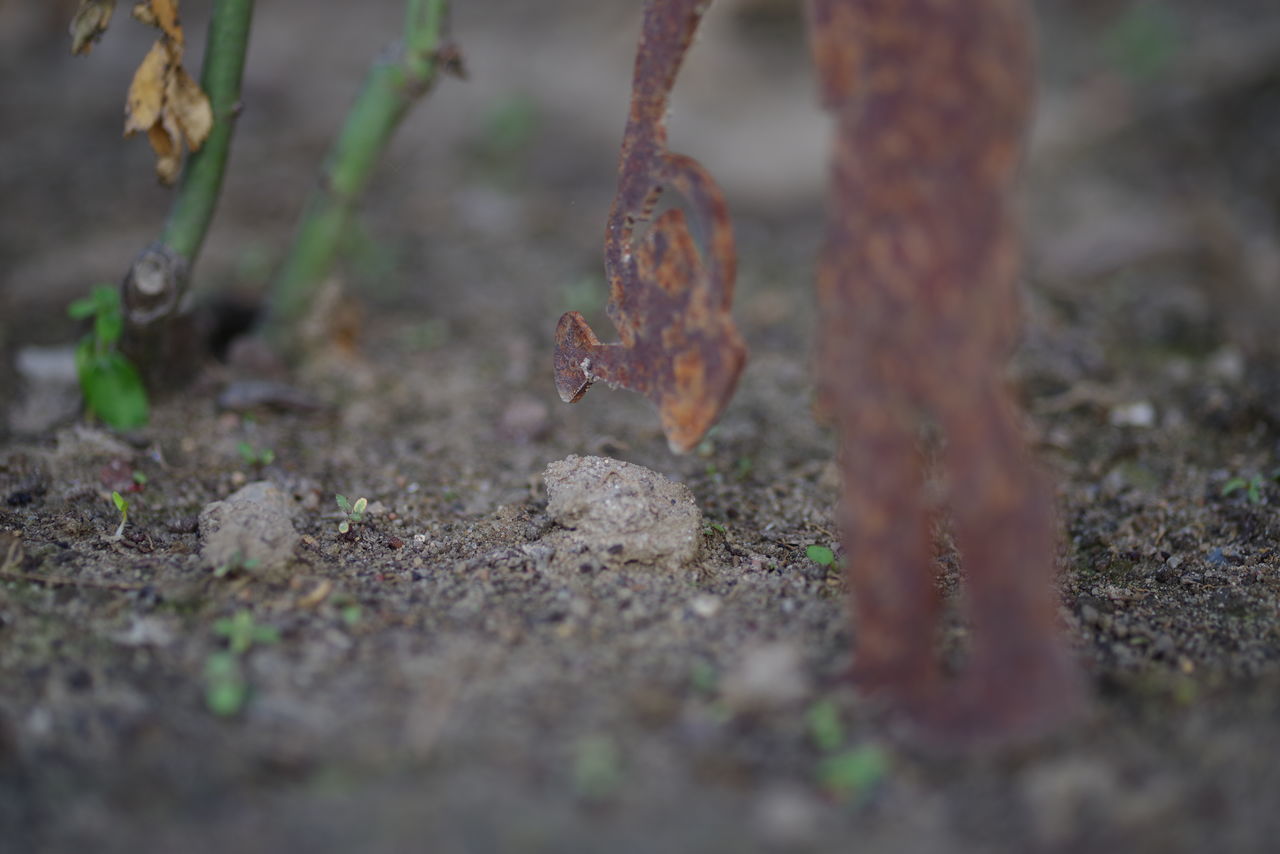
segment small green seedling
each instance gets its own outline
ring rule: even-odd
[[[1263,504],[1262,490],[1264,483],[1262,476],[1256,474],[1248,478],[1238,476],[1230,479],[1222,486],[1221,495],[1226,497],[1238,492],[1243,491],[1248,501],[1253,504]]]
[[[810,736],[818,749],[824,753],[834,753],[844,745],[845,736],[837,704],[829,699],[823,699],[813,704],[806,713],[806,721]]]
[[[695,659],[690,667],[690,678],[691,686],[696,693],[707,696],[714,696],[718,690],[719,676],[713,664],[701,659]]]
[[[806,722],[809,736],[823,756],[817,767],[816,774],[818,785],[840,801],[865,796],[888,774],[889,762],[886,752],[876,745],[868,744],[846,749],[846,736],[837,703],[829,698],[816,701],[806,712]]]
[[[352,524],[362,523],[368,502],[366,498],[362,497],[358,499],[353,503],[349,501],[347,497],[338,493],[335,497],[338,507],[346,517],[339,522],[338,531],[344,535],[350,531]]]
[[[589,801],[605,801],[618,790],[624,780],[620,753],[614,741],[605,736],[596,735],[580,738],[575,745],[572,766],[572,779],[573,787],[578,796]]]
[[[221,578],[242,570],[248,572],[255,570],[261,565],[261,560],[257,558],[245,558],[240,551],[236,551],[226,562],[214,568],[213,573],[214,578]]]
[[[1103,35],[1102,46],[1110,62],[1135,83],[1148,83],[1159,78],[1170,68],[1183,48],[1182,23],[1164,3],[1131,3]]]
[[[251,613],[243,609],[230,617],[217,620],[213,627],[215,633],[228,639],[228,648],[211,653],[206,661],[204,670],[206,706],[217,716],[233,716],[242,709],[249,696],[249,686],[243,670],[242,657],[256,644],[268,644],[278,642],[281,636],[275,627],[256,624]]]
[[[812,544],[807,547],[805,552],[808,559],[817,564],[829,568],[840,568],[841,563],[837,558],[835,553],[831,548],[815,544]]]
[[[228,650],[222,650],[211,654],[206,661],[204,671],[206,704],[210,711],[221,717],[229,717],[238,713],[243,707],[248,698],[249,687],[240,662],[237,656]]]
[[[889,758],[885,751],[876,745],[866,744],[829,756],[820,763],[818,770],[819,784],[834,796],[842,800],[866,795],[882,782],[889,772]]]
[[[269,644],[278,642],[280,638],[279,631],[273,626],[256,624],[252,614],[247,610],[240,610],[231,617],[218,619],[214,624],[215,633],[227,638],[230,651],[236,655],[243,655],[255,644]]]
[[[723,536],[727,536],[727,528],[722,524],[717,522],[713,522],[706,525],[704,529],[704,534],[710,536],[712,532],[716,532]]]
[[[120,515],[120,522],[111,539],[121,539],[128,518],[129,502],[117,491],[113,491],[111,496],[114,504]]]
[[[89,296],[73,302],[68,309],[69,317],[80,320],[93,318],[93,330],[82,337],[75,350],[75,365],[87,411],[115,429],[129,429],[143,426],[149,418],[148,400],[140,375],[120,351],[118,345],[123,329],[123,318],[118,290],[110,285],[96,285]]]
[[[259,449],[246,441],[242,440],[237,443],[237,449],[245,464],[251,466],[264,466],[271,465],[275,459],[275,452],[270,448]]]

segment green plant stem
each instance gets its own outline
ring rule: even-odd
[[[168,219],[158,240],[143,249],[135,258],[121,286],[124,327],[120,349],[141,372],[148,387],[171,385],[186,379],[198,358],[196,340],[185,313],[191,272],[211,222],[222,185],[235,119],[239,111],[240,91],[254,0],[216,0],[209,28],[201,84],[209,98],[215,123],[200,150],[189,155]]]
[[[202,71],[201,86],[210,100],[214,118],[213,128],[201,148],[190,156],[170,215],[160,240],[193,265],[200,250],[216,207],[230,150],[234,121],[239,111],[241,83],[254,4],[253,0],[217,0],[207,34],[206,57]]]
[[[431,88],[440,73],[440,49],[444,38],[449,0],[407,0],[405,30],[401,49],[393,56],[375,62],[328,155],[320,179],[306,203],[291,250],[273,283],[265,332],[269,340],[283,353],[296,352],[298,325],[319,286],[330,273],[354,209],[394,131],[413,104]]]

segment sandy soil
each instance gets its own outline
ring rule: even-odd
[[[697,156],[726,185],[742,252],[737,310],[752,360],[726,417],[694,455],[671,456],[645,401],[599,388],[574,408],[559,404],[550,380],[550,332],[567,307],[603,326],[599,239],[610,197],[637,13],[629,2],[460,3],[455,28],[473,77],[445,83],[405,124],[371,192],[342,280],[362,309],[357,350],[335,347],[300,373],[297,385],[323,405],[313,411],[227,412],[217,401],[228,372],[215,359],[180,398],[159,401],[150,426],[119,437],[69,419],[22,431],[12,420],[31,393],[15,367],[21,350],[75,340],[64,306],[94,282],[114,280],[156,231],[167,207],[141,140],[119,141],[120,102],[147,35],[122,17],[88,61],[68,57],[59,23],[33,0],[0,2],[0,198],[0,404],[0,851],[876,851],[1268,851],[1280,833],[1280,514],[1275,309],[1280,300],[1280,21],[1266,3],[1042,3],[1043,110],[1027,174],[1027,334],[1013,365],[1040,454],[1059,480],[1063,618],[1095,694],[1089,717],[1053,740],[1005,754],[943,759],[904,747],[888,720],[843,681],[852,643],[839,575],[806,557],[808,545],[834,545],[833,439],[809,418],[812,260],[819,240],[825,120],[813,104],[800,27],[789,4],[724,0],[694,52],[672,120],[673,147]],[[262,3],[228,188],[198,276],[202,292],[255,298],[287,243],[301,200],[367,62],[397,29],[398,4]],[[542,469],[572,453],[637,462],[688,485],[704,517],[702,556],[693,568],[664,572],[551,549]],[[204,506],[257,479],[275,482],[296,506],[297,558],[284,570],[206,565],[195,520]],[[234,617],[268,630],[230,660],[247,693],[223,716],[211,697]],[[366,496],[371,512],[343,535],[333,498]],[[142,473],[122,539],[110,490],[128,486]],[[855,768],[853,784],[836,786],[831,767]]]

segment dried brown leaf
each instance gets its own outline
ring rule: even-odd
[[[72,54],[89,55],[94,44],[107,29],[115,7],[115,0],[81,0],[68,29],[72,38]]]
[[[162,36],[152,47],[137,70],[130,87],[126,112],[125,135],[145,131],[157,157],[157,173],[165,184],[173,183],[180,168],[184,145],[192,151],[199,150],[211,131],[213,124],[212,108],[207,96],[181,64],[182,47],[167,36]]]
[[[211,131],[213,124],[212,108],[208,98],[199,85],[187,72],[182,65],[177,64],[170,75],[166,87],[165,115],[172,118],[175,125],[181,132],[187,146],[193,151],[198,151]]]
[[[135,5],[132,10],[132,14],[137,20],[160,29],[180,47],[184,45],[184,36],[179,21],[179,13],[177,0],[146,0]]]
[[[153,45],[137,69],[129,88],[126,107],[125,136],[141,131],[148,131],[159,119],[163,108],[166,79],[173,61],[170,49],[163,39]]]
[[[181,149],[177,142],[177,138],[162,123],[158,122],[148,129],[148,140],[157,156],[156,165],[157,174],[164,183],[171,184],[177,177],[181,162]]]

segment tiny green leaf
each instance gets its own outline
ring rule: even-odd
[[[352,508],[347,496],[340,494],[336,494],[335,499],[338,506],[341,511],[348,514],[352,512]]]
[[[362,618],[362,612],[361,607],[357,604],[348,604],[341,609],[341,617],[344,623],[349,627],[354,627],[359,624]]]
[[[93,297],[85,297],[73,301],[68,307],[67,314],[73,319],[81,320],[93,316],[97,309],[97,303]]]
[[[889,772],[889,762],[887,754],[880,748],[874,745],[863,745],[824,759],[819,765],[818,776],[822,786],[837,795],[846,797],[867,792],[882,781]]]
[[[690,665],[690,675],[691,685],[695,692],[706,695],[710,695],[716,692],[719,679],[716,669],[711,663],[701,659],[697,659]]]
[[[239,662],[232,652],[220,651],[211,654],[206,661],[204,671],[206,686],[206,704],[210,711],[219,716],[233,716],[242,709],[248,697],[248,686]]]
[[[621,757],[616,745],[609,737],[596,735],[583,737],[575,744],[572,768],[573,787],[579,796],[589,800],[605,800],[617,791],[623,780]]]
[[[810,736],[820,751],[831,754],[844,744],[844,732],[837,704],[829,699],[823,699],[813,704],[806,713],[806,720]]]
[[[148,420],[149,410],[145,389],[135,368],[118,351],[108,350],[100,354],[95,351],[93,338],[86,335],[77,346],[75,356],[77,371],[87,408],[114,429],[129,429],[142,426]]]
[[[128,507],[128,501],[117,491],[113,491],[111,496],[114,504],[118,511],[123,514],[127,513]]]
[[[806,548],[806,555],[808,559],[817,564],[828,567],[832,566],[835,562],[835,555],[832,549],[827,547],[814,544],[810,545]]]

